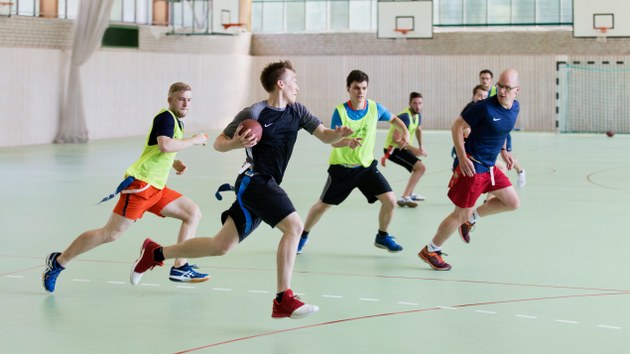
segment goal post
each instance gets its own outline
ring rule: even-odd
[[[577,61],[572,63],[562,62],[557,63],[558,74],[557,81],[557,127],[559,133],[600,133],[610,131],[618,133],[630,133],[630,68],[621,61],[591,61],[581,62]]]

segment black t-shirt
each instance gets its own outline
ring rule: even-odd
[[[174,133],[174,123],[173,116],[168,111],[164,111],[159,114],[154,118],[153,122],[152,129],[149,136],[148,143],[149,146],[157,145],[157,136],[166,136],[173,139]],[[183,123],[181,120],[177,119],[180,129],[183,130]]]
[[[322,122],[316,117],[303,105],[297,102],[282,109],[267,106],[266,101],[262,101],[240,111],[231,123],[224,129],[223,133],[231,138],[241,121],[250,118],[258,120],[263,129],[262,138],[253,148],[246,149],[247,161],[252,165],[255,172],[270,175],[280,184],[291,156],[300,129],[304,129],[311,134]]]

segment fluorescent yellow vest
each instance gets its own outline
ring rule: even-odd
[[[414,133],[419,125],[419,114],[413,114],[408,107],[407,109],[398,114],[398,116],[402,115],[406,113],[410,118],[410,122],[408,127],[407,127],[410,134],[411,135]],[[388,134],[385,141],[384,148],[388,148],[391,146],[398,147],[393,141],[393,136],[394,132],[397,128],[395,126],[391,125],[389,129]],[[409,138],[413,140],[413,135]]]
[[[158,144],[149,147],[148,143],[150,131],[145,142],[145,147],[139,159],[126,170],[126,176],[132,176],[137,179],[145,182],[159,189],[163,189],[166,184],[169,174],[176,156],[176,152],[168,153],[160,152]],[[183,131],[180,127],[178,120],[170,110],[162,109],[158,114],[168,111],[174,119],[174,132],[173,139],[182,139],[183,135]]]
[[[371,100],[367,100],[368,109],[366,115],[362,118],[358,120],[354,120],[350,119],[346,111],[344,104],[340,104],[336,108],[341,119],[342,125],[351,128],[354,132],[350,138],[362,138],[361,142],[362,146],[359,146],[353,150],[348,147],[333,148],[329,158],[329,164],[334,165],[361,165],[368,168],[375,158],[373,152],[376,139],[376,131],[378,119],[378,111],[376,103]]]

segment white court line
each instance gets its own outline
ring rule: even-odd
[[[149,283],[142,283],[139,285],[143,286],[152,287],[159,287],[160,285],[161,284]]]
[[[536,316],[526,315],[518,314],[514,316],[520,318],[533,319],[537,319],[537,317]]]
[[[359,300],[363,301],[376,302],[381,301],[380,299],[368,298],[359,298]]]
[[[196,289],[196,286],[184,285],[177,285],[176,288],[191,289]]]
[[[256,293],[265,294],[269,293],[269,291],[263,290],[248,290],[248,292],[252,293]]]
[[[335,295],[328,295],[325,294],[321,296],[327,298],[332,298],[339,299],[343,298],[343,296]]]
[[[570,324],[578,324],[579,322],[569,320],[565,320],[560,319],[556,320],[556,322]]]
[[[22,275],[8,275],[5,277],[14,278],[24,278],[24,276]]]
[[[438,308],[446,310],[457,310],[457,308],[446,306],[435,306]]]
[[[491,314],[496,314],[498,313],[494,311],[480,310],[476,310],[474,311],[478,313]]]
[[[118,285],[122,285],[126,284],[126,282],[120,281],[108,281],[105,283]]]
[[[232,289],[228,288],[212,288],[212,290],[217,291],[232,291]]]
[[[399,301],[396,303],[403,305],[408,305],[415,306],[419,305],[418,303],[408,302],[403,301]]]
[[[79,282],[89,282],[92,280],[86,279],[82,279],[74,278],[76,279],[72,279],[72,281]]]
[[[606,325],[601,324],[596,326],[600,328],[610,329],[621,330],[622,328],[622,327]]]

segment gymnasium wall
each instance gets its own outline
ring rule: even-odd
[[[140,32],[140,49],[104,48],[97,50],[81,69],[84,104],[89,137],[93,139],[143,135],[147,133],[152,117],[163,107],[167,107],[168,86],[174,81],[186,81],[193,87],[193,106],[186,120],[186,131],[190,133],[200,130],[221,129],[233,116],[237,110],[249,102],[248,90],[252,58],[249,54],[251,34],[235,36],[167,36],[168,29],[163,27],[141,27]],[[70,55],[72,23],[65,20],[16,17],[0,19],[0,65],[3,69],[0,91],[0,104],[4,111],[0,118],[0,146],[14,146],[51,143],[56,135],[63,102]]]
[[[298,73],[301,101],[327,123],[336,104],[348,99],[344,80],[351,69],[362,69],[370,75],[370,96],[395,112],[404,108],[410,91],[417,90],[425,95],[424,126],[428,129],[446,129],[469,99],[480,69],[488,68],[498,74],[502,68],[513,67],[520,71],[522,88],[519,98],[522,108],[518,128],[529,131],[553,131],[555,126],[556,60],[628,60],[630,39],[609,39],[606,44],[590,39],[575,39],[567,29],[502,32],[495,30],[459,32],[436,32],[433,40],[377,40],[373,33],[302,34],[243,34],[235,36],[168,36],[168,27],[139,27],[139,49],[100,48],[81,69],[87,122],[91,139],[97,139],[146,134],[150,119],[159,108],[166,105],[166,89],[171,82],[178,80],[188,81],[194,89],[194,104],[187,121],[187,131],[218,129],[224,126],[244,105],[267,97],[259,84],[259,72],[268,62],[280,59],[292,59]],[[54,138],[60,117],[72,36],[72,21],[15,16],[0,19],[0,65],[3,69],[0,101],[5,113],[0,118],[0,147],[50,143]]]

